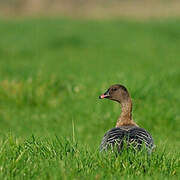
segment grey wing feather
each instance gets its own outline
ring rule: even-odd
[[[129,134],[129,139],[132,139],[135,140],[138,144],[140,148],[143,143],[144,143],[150,152],[154,147],[154,144],[153,139],[149,132],[142,128],[137,127],[132,129],[131,129],[128,134]]]
[[[117,145],[118,143],[120,147],[121,144],[125,134],[124,130],[123,130],[119,128],[114,128],[110,130],[104,135],[104,136],[101,143],[100,147],[100,151],[107,150],[109,146],[111,146],[115,144],[116,143]]]
[[[100,147],[100,151],[107,150],[109,147],[113,147],[115,144],[118,145],[118,149],[121,150],[123,147],[123,140],[126,139],[129,144],[133,142],[136,142],[137,147],[140,148],[144,142],[150,153],[154,147],[154,143],[152,137],[149,132],[148,133],[145,129],[137,127],[138,126],[134,126],[132,127],[128,127],[114,128],[108,131],[104,136],[101,143]]]

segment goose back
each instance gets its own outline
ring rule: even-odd
[[[126,141],[127,145],[128,146],[132,145],[139,149],[142,147],[142,144],[146,144],[145,145],[148,149],[149,152],[151,152],[154,146],[154,143],[152,137],[149,132],[148,132],[144,129],[137,126],[120,126],[122,127],[114,128],[110,129],[104,136],[101,143],[100,147],[100,151],[103,151],[113,147],[116,145],[118,151],[121,151],[123,147],[124,140]]]

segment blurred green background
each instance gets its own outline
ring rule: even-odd
[[[133,99],[134,106],[133,113],[135,121],[152,132],[156,141],[164,139],[175,144],[179,142],[179,95],[179,82],[180,78],[179,65],[180,21],[178,20],[139,22],[120,20],[99,21],[91,20],[50,19],[9,20],[1,20],[0,25],[0,32],[1,36],[0,47],[0,101],[1,109],[0,113],[1,127],[1,134],[11,131],[20,136],[35,134],[42,135],[54,134],[65,135],[71,135],[72,131],[72,121],[74,122],[75,128],[78,138],[88,144],[94,144],[94,140],[97,146],[104,132],[115,125],[116,120],[120,113],[120,108],[118,104],[106,100],[102,101],[98,100],[98,95],[104,92],[111,84],[118,83],[124,84],[129,90]]]
[[[133,117],[139,126],[143,127],[151,133],[157,146],[161,148],[166,146],[171,153],[180,149],[180,115],[179,111],[180,103],[180,31],[180,23],[178,7],[178,1],[159,1],[150,3],[144,0],[140,7],[129,2],[116,1],[102,5],[102,1],[84,2],[78,0],[79,6],[74,1],[66,2],[61,0],[56,9],[55,2],[48,11],[50,0],[43,4],[41,0],[34,6],[32,1],[1,1],[0,38],[0,135],[1,139],[10,132],[21,141],[33,134],[41,138],[58,136],[71,138],[74,130],[76,140],[81,144],[85,144],[92,150],[98,149],[102,137],[107,130],[114,127],[121,110],[117,103],[106,100],[99,100],[98,96],[106,90],[111,84],[118,83],[125,85],[129,90],[133,100]],[[147,3],[151,4],[151,12],[143,9],[149,9]],[[154,7],[159,7],[159,13],[155,13]],[[95,12],[92,7],[96,7]],[[125,11],[120,11],[124,7]],[[27,12],[27,8],[32,9]]]

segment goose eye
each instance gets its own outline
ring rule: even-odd
[[[116,91],[118,89],[114,88],[113,87],[112,91]]]

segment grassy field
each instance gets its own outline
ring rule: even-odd
[[[74,20],[58,18],[54,19],[44,18],[45,19],[0,20],[0,173],[0,179],[126,179],[180,179],[180,114],[179,110],[180,100],[180,20],[176,19],[157,21],[140,22],[123,20]],[[117,103],[106,100],[99,100],[98,96],[114,83],[124,84],[130,92],[133,99],[133,116],[138,125],[145,128],[153,135],[156,146],[155,152],[149,157],[143,151],[136,154],[130,152],[123,152],[120,156],[110,153],[100,154],[98,150],[101,139],[106,131],[114,127],[121,110]]]

